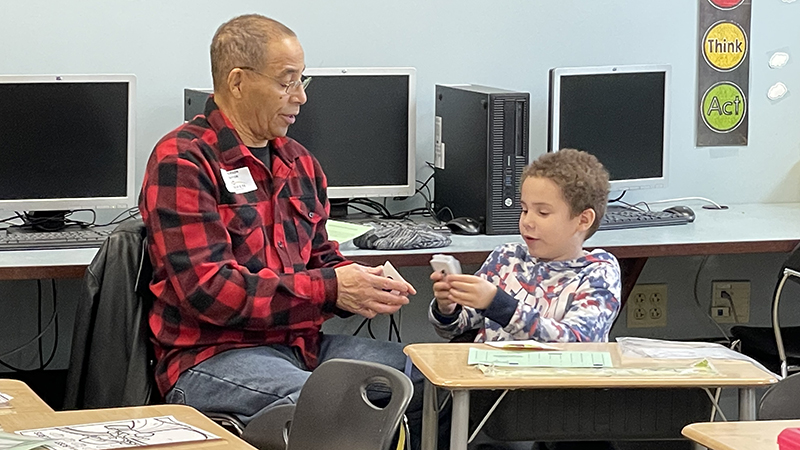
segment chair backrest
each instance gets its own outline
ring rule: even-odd
[[[314,371],[303,387],[295,408],[289,433],[287,450],[301,450],[326,448],[356,450],[381,450],[387,448],[398,429],[402,416],[412,397],[413,385],[405,375],[396,369],[375,363],[351,360],[333,359],[322,364]],[[376,406],[367,397],[367,389],[377,385],[389,389],[392,395],[387,405]]]
[[[121,223],[103,244],[87,270],[75,322],[72,351],[67,378],[65,409],[145,405],[158,401],[160,397],[155,387],[153,373],[153,353],[147,316],[152,304],[152,296],[148,287],[152,272],[146,249],[146,231],[141,219]]]
[[[774,384],[766,391],[761,400],[758,415],[758,420],[785,420],[800,419],[800,402],[797,401],[800,396],[800,372],[787,377]]]

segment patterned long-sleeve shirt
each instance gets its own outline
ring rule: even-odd
[[[306,149],[292,139],[280,138],[270,141],[271,171],[243,145],[231,123],[218,108],[212,98],[207,103],[204,114],[172,131],[157,144],[148,162],[139,204],[148,231],[148,248],[154,271],[151,289],[157,298],[148,319],[154,335],[157,364],[156,381],[162,394],[167,392],[185,370],[225,350],[267,344],[283,344],[297,347],[310,368],[316,366],[321,324],[336,312],[337,284],[334,267],[345,262],[336,242],[329,241],[325,229],[329,208],[326,192],[326,180],[318,162]]]
[[[616,258],[609,253],[598,249],[574,260],[562,261],[540,261],[530,256],[525,244],[506,244],[493,251],[476,274],[497,286],[497,292],[490,306],[484,310],[458,306],[450,316],[439,312],[435,298],[431,303],[429,318],[439,335],[449,339],[472,329],[480,328],[476,342],[532,339],[545,342],[607,342],[610,329],[619,311],[620,285],[620,269]]]

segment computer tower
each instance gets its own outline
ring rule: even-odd
[[[213,89],[198,89],[184,88],[184,121],[188,122],[194,118],[197,115],[203,114],[208,96],[213,93]]]
[[[477,85],[456,85],[452,86],[436,85],[435,175],[434,194],[436,209],[449,208],[454,217],[466,216],[480,221],[486,234],[494,235],[519,233],[518,223],[521,210],[519,203],[519,178],[528,162],[529,134],[529,94]],[[442,213],[440,218],[447,219],[448,213]]]

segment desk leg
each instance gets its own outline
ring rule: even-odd
[[[451,429],[450,450],[466,450],[468,438],[469,398],[469,390],[451,390],[452,400],[452,418]]]
[[[424,383],[423,410],[421,442],[421,450],[436,450],[438,438],[438,411],[437,388],[426,379]]]
[[[756,420],[756,392],[755,388],[739,388],[739,421],[752,421]]]

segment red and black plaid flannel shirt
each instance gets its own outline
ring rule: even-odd
[[[181,373],[206,359],[229,349],[271,344],[296,346],[310,368],[316,367],[321,324],[336,312],[337,283],[333,267],[345,262],[336,243],[328,240],[325,228],[329,207],[326,192],[326,180],[318,162],[304,147],[291,139],[279,138],[271,141],[271,172],[243,145],[230,122],[217,107],[212,98],[207,103],[204,114],[172,131],[157,144],[147,164],[139,205],[148,232],[149,252],[154,268],[151,290],[157,298],[148,320],[155,337],[156,381],[163,395],[174,385]],[[227,190],[220,170],[230,171],[244,167],[248,169],[257,187],[252,192],[234,193]]]

